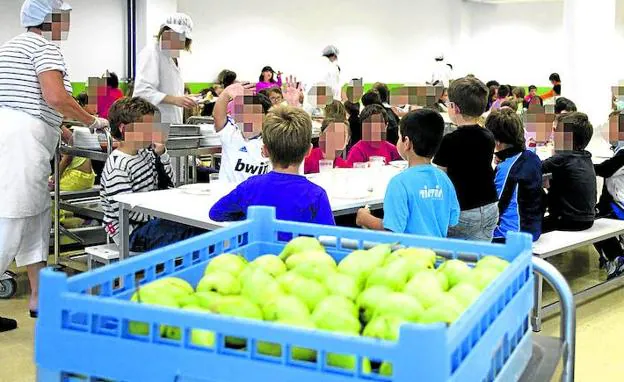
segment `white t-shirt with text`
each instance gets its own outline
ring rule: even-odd
[[[219,177],[220,181],[238,184],[255,175],[265,174],[271,171],[272,167],[269,158],[262,156],[262,150],[263,142],[260,136],[247,140],[244,137],[241,130],[230,117],[227,122],[223,129],[217,133],[221,141],[222,149],[222,156]]]

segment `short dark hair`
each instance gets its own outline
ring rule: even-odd
[[[376,104],[378,105],[382,105],[382,102],[379,93],[375,90],[370,90],[364,94],[361,99],[362,104],[366,107],[372,105]]]
[[[390,92],[388,87],[385,83],[377,82],[372,87],[378,92],[380,99],[382,103],[388,103],[389,101],[389,96]]]
[[[515,97],[524,99],[524,98],[526,94],[525,89],[522,87],[515,87],[512,91],[512,93]]]
[[[115,89],[119,87],[119,80],[117,75],[113,72],[109,72],[106,77],[107,86]]]
[[[217,77],[217,83],[220,84],[225,88],[232,84],[236,81],[237,75],[236,73],[230,70],[226,69],[225,69],[221,71]]]
[[[86,92],[82,92],[75,98],[78,104],[82,107],[86,106],[88,103],[88,96]]]
[[[263,141],[269,153],[272,163],[285,167],[295,164],[300,164],[304,159],[310,149],[312,137],[312,122],[310,116],[302,109],[289,106],[280,106],[272,109],[265,119],[263,126]]]
[[[499,82],[495,80],[490,80],[485,84],[487,88],[489,88],[493,86],[498,87],[500,86]],[[473,75],[472,77],[474,77]]]
[[[123,135],[120,130],[120,126],[138,122],[146,115],[154,115],[158,113],[158,108],[143,98],[137,97],[125,97],[116,101],[111,107],[109,111],[108,117],[112,136],[117,139],[124,139]]]
[[[491,112],[485,122],[485,126],[494,136],[495,140],[501,143],[511,145],[516,148],[525,149],[525,140],[523,123],[521,119],[518,115],[515,110],[505,108],[500,110]]]
[[[432,158],[437,152],[441,144],[444,133],[445,124],[441,115],[436,111],[429,109],[420,109],[409,112],[401,120],[399,126],[400,134],[403,140],[409,138],[415,153],[421,157]]]
[[[534,85],[530,85],[528,88],[529,91],[533,90],[537,90],[537,87]]]
[[[511,90],[509,86],[507,85],[501,85],[498,89],[498,98],[504,98],[508,97],[511,93]]]
[[[576,112],[577,108],[574,102],[567,98],[563,97],[559,97],[555,102],[554,111],[555,114],[560,114],[565,111],[566,112]]]
[[[325,110],[325,117],[336,121],[340,121],[344,122],[347,119],[346,114],[346,108],[341,102],[337,100],[333,100],[330,104],[326,105]]]
[[[360,112],[360,104],[356,102],[352,102],[347,100],[344,103],[345,108],[349,115],[350,116],[359,116]]]
[[[261,105],[263,110],[263,114],[267,114],[269,110],[273,106],[271,100],[267,95],[260,93],[253,95],[243,95],[243,101],[245,105]]]
[[[517,111],[518,107],[518,103],[516,100],[512,99],[510,100],[506,100],[501,103],[501,108],[506,107],[508,107],[514,110],[515,111]]]
[[[593,127],[586,114],[578,112],[573,112],[571,113],[562,114],[558,119],[557,129],[562,128],[564,133],[572,133],[573,139],[573,150],[577,151],[581,151],[585,149],[591,140],[593,133]]]
[[[380,105],[376,104],[372,104],[365,107],[360,114],[360,119],[363,123],[374,115],[381,114],[385,123],[388,124],[389,120],[388,114],[384,108]]]
[[[561,82],[560,75],[557,73],[552,73],[549,77],[549,81],[552,81]]]
[[[486,110],[488,103],[488,88],[479,79],[471,77],[464,77],[453,81],[450,85],[448,92],[449,97],[449,101],[455,104],[460,108],[460,114],[471,117],[480,117]]]

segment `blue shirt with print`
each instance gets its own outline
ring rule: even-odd
[[[392,178],[388,185],[384,201],[384,215],[383,224],[385,229],[395,232],[437,237],[447,237],[448,227],[458,225],[460,210],[458,199],[453,185],[446,173],[431,165],[420,165],[409,168]]]

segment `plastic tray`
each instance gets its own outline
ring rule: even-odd
[[[449,240],[281,221],[276,220],[272,207],[249,208],[249,220],[140,256],[71,278],[51,270],[44,270],[41,275],[40,315],[36,325],[35,356],[40,381],[97,381],[101,378],[112,381],[275,382],[417,381],[516,381],[525,369],[532,352],[528,320],[533,301],[533,283],[530,235],[510,234],[506,245]],[[356,241],[361,249],[372,243],[398,243],[402,245],[433,248],[439,255],[471,261],[487,254],[505,258],[513,263],[483,292],[479,299],[451,326],[406,324],[401,327],[399,341],[390,342],[278,325],[266,322],[209,315],[131,303],[127,301],[134,291],[137,275],[141,275],[143,284],[168,276],[181,277],[194,284],[199,280],[209,259],[224,252],[241,253],[249,259],[268,253],[278,253],[285,243],[278,240],[289,234],[334,237],[336,245],[327,249],[338,261],[351,251],[342,247],[342,241]],[[357,354],[357,369],[352,371],[328,367],[326,360],[327,353]],[[392,362],[394,374],[389,378],[363,372],[360,366],[365,358]],[[190,343],[190,329],[211,330],[217,334],[215,348],[199,348]],[[317,350],[317,362],[312,363],[292,360],[289,349],[295,346]],[[259,340],[282,344],[282,357],[267,357],[255,351]],[[158,330],[162,324],[182,327],[182,339],[178,341],[161,338]],[[129,321],[148,322],[152,328],[149,336],[134,336],[127,331]],[[247,337],[247,349],[235,350],[225,346],[224,336]]]

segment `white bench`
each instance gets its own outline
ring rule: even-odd
[[[593,227],[587,230],[575,232],[559,231],[550,232],[542,235],[538,241],[533,244],[533,254],[544,259],[586,246],[611,238],[624,234],[624,220],[606,219],[604,218],[595,220]],[[542,308],[542,293],[543,279],[539,274],[535,274],[535,303],[532,316],[533,331],[539,331],[541,328],[541,320],[543,315],[547,315],[559,309],[559,301]],[[618,287],[624,283],[624,278],[616,278],[575,294],[575,301],[578,303]]]

